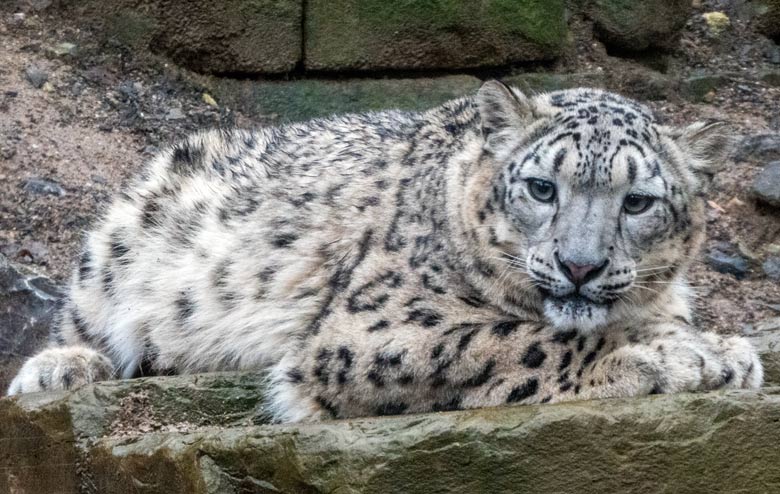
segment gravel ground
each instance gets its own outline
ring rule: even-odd
[[[158,148],[196,129],[220,126],[248,126],[268,123],[250,119],[240,111],[209,105],[196,78],[157,59],[148,59],[115,46],[98,46],[93,35],[73,22],[50,15],[29,13],[22,19],[0,5],[0,134],[0,251],[14,261],[33,264],[59,281],[66,279],[81,235],[112,195]],[[710,32],[697,10],[687,25],[676,50],[658,61],[616,59],[598,42],[579,44],[575,55],[554,70],[617,70],[649,63],[680,76],[702,69],[730,73],[730,81],[707,96],[705,103],[695,104],[677,98],[648,102],[668,123],[679,124],[712,117],[732,123],[736,137],[780,133],[780,88],[759,82],[758,74],[768,67],[780,72],[780,47],[752,32],[730,5],[737,2],[704,2],[703,9],[718,7],[733,16],[731,30],[717,38]],[[780,254],[780,211],[754,201],[749,190],[754,178],[770,159],[780,159],[780,143],[774,151],[749,154],[744,144],[739,147],[739,157],[715,178],[708,208],[709,222],[708,250],[717,249],[746,263],[739,276],[717,272],[707,261],[707,251],[698,256],[691,276],[702,326],[726,333],[743,332],[758,322],[780,315],[780,284],[763,273],[762,262]]]

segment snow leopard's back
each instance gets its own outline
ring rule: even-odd
[[[123,377],[169,371],[179,372],[263,367],[279,359],[328,301],[328,284],[361,243],[360,233],[374,225],[380,230],[393,221],[389,206],[405,173],[403,160],[415,152],[414,139],[434,117],[396,111],[325,119],[257,131],[215,131],[198,134],[160,154],[133,184],[115,200],[102,220],[87,237],[55,335],[59,345],[87,345],[107,355]],[[470,102],[462,100],[445,107],[444,113],[458,112],[462,122],[471,122],[474,111]]]

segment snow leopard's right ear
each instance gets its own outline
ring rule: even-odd
[[[483,136],[485,140],[485,150],[494,151],[503,143],[514,134],[516,136],[535,119],[532,101],[519,91],[495,80],[484,82],[478,92],[476,98],[480,116]]]

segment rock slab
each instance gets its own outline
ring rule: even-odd
[[[524,61],[549,60],[560,54],[565,43],[567,31],[564,0],[487,0],[476,2],[468,0],[388,2],[384,0],[310,0],[306,2],[305,49],[305,68],[315,70],[450,69],[501,65]]]
[[[199,72],[244,74],[253,73],[281,73],[290,71],[302,60],[301,44],[303,5],[300,0],[229,0],[223,1],[193,0],[185,2],[172,2],[156,0],[62,0],[63,7],[72,9],[84,24],[95,27],[108,36],[136,49],[147,50],[162,54],[183,66]]]
[[[312,493],[429,493],[514,492],[639,493],[664,491],[680,493],[719,492],[774,492],[780,489],[780,449],[780,389],[736,391],[514,407],[291,425],[270,425],[261,403],[265,376],[255,373],[171,377],[100,383],[69,393],[34,394],[0,401],[0,470],[0,492],[48,493],[53,492],[171,493],[254,492]]]

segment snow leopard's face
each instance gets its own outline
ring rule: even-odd
[[[703,141],[707,128],[700,125],[685,133],[659,126],[645,107],[615,95],[591,89],[555,93],[532,100],[506,90],[509,107],[493,106],[493,115],[506,116],[514,104],[516,115],[526,119],[525,130],[512,134],[505,129],[487,127],[487,145],[498,167],[503,226],[499,240],[514,251],[508,254],[520,259],[535,288],[541,292],[545,317],[557,328],[590,330],[623,318],[631,308],[646,304],[668,289],[688,263],[703,235],[703,211],[698,195],[702,187],[701,175],[707,164],[691,139]],[[483,104],[482,113],[491,110]]]

